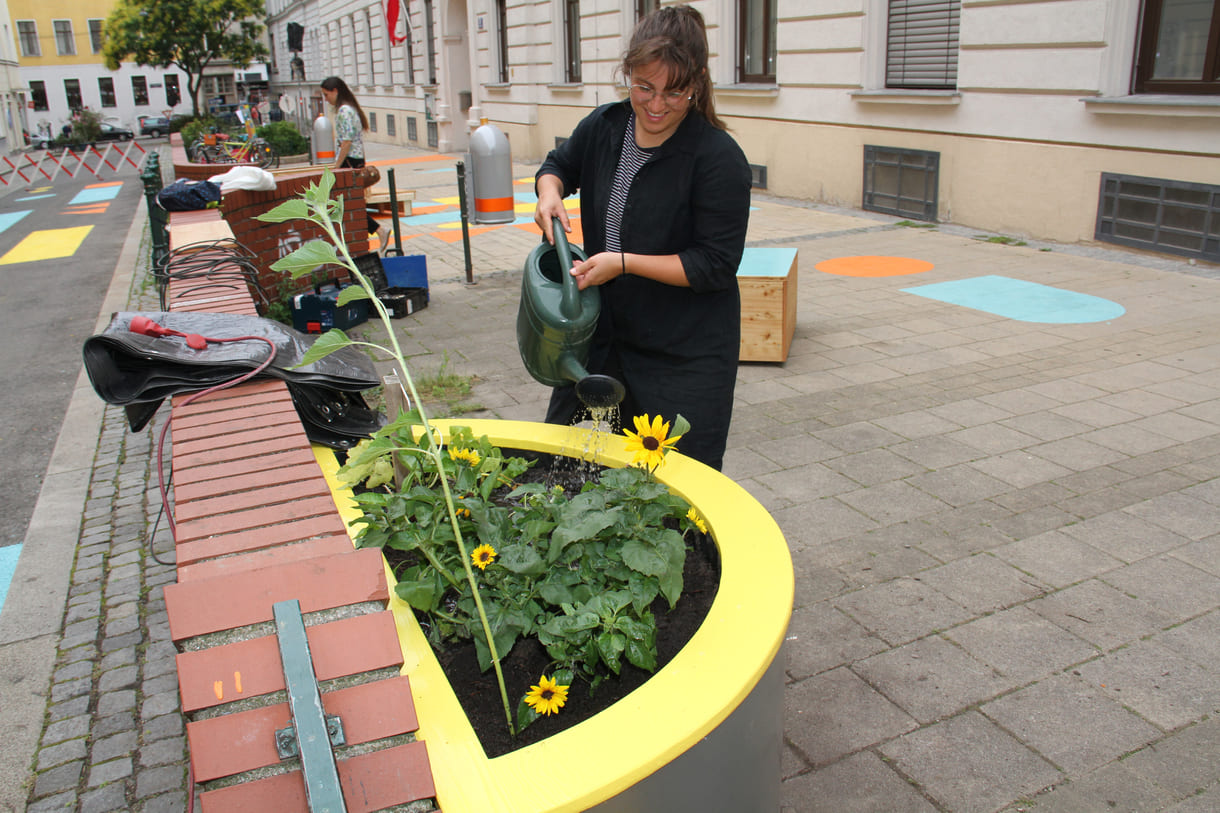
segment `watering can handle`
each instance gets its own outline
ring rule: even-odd
[[[581,311],[578,286],[575,278],[571,275],[572,259],[571,251],[561,221],[556,216],[552,223],[552,233],[561,272],[563,289],[560,305],[560,312],[563,317],[573,320],[579,318]]]

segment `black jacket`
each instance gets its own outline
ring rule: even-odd
[[[693,109],[636,175],[628,195],[620,232],[623,249],[630,254],[679,255],[691,287],[675,287],[627,274],[601,286],[602,312],[588,366],[590,373],[622,374],[630,396],[624,406],[669,418],[680,412],[692,423],[692,433],[679,449],[718,468],[727,436],[740,343],[740,305],[736,275],[744,247],[750,204],[751,175],[743,152],[729,134],[712,126]],[[563,183],[565,196],[580,191],[584,248],[589,257],[605,249],[605,211],[630,113],[630,104],[624,101],[601,106],[579,123],[569,139],[550,153],[537,173],[556,175]],[[554,401],[547,420],[566,418]]]

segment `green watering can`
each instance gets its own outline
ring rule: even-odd
[[[517,339],[522,360],[531,376],[544,385],[556,387],[574,383],[577,396],[587,406],[601,408],[617,405],[624,397],[625,387],[614,377],[589,374],[585,368],[592,339],[600,314],[600,294],[595,285],[580,291],[570,272],[574,255],[582,261],[588,258],[579,247],[570,247],[560,221],[556,218],[553,222],[554,246],[544,240],[527,256],[522,281],[522,292],[517,321]]]

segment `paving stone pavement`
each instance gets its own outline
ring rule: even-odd
[[[1199,811],[1220,809],[1220,275],[1214,266],[1090,246],[1003,245],[962,227],[907,228],[891,217],[755,195],[748,244],[797,247],[800,265],[797,336],[785,364],[742,364],[725,471],[773,513],[787,537],[798,579],[787,645],[782,811]],[[29,796],[29,810],[182,810],[186,796],[185,743],[160,588],[174,572],[154,559],[146,543],[157,509],[150,433],[127,433],[121,411],[106,409]],[[471,233],[474,285],[466,285],[463,246],[429,225],[403,226],[406,253],[426,253],[433,292],[428,308],[394,323],[415,374],[444,370],[474,379],[471,416],[539,420],[548,393],[525,374],[517,357],[514,328],[521,262],[538,237],[519,225]],[[902,289],[985,274],[998,274],[1111,299],[1127,309],[1119,319],[1087,325],[1021,322],[923,298]],[[935,269],[912,277],[852,278],[817,272],[821,259],[860,255],[906,256],[931,261]],[[416,208],[453,195],[451,164],[394,164],[399,188],[416,190]],[[369,145],[373,161],[417,155],[417,151]],[[171,558],[163,527],[153,548]],[[531,177],[535,167],[518,164],[514,177]]]

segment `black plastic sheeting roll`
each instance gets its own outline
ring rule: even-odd
[[[264,341],[242,341],[211,344],[200,350],[189,347],[184,337],[172,336],[154,337],[130,331],[131,319],[142,316],[174,331],[216,339],[261,336],[275,343],[275,360],[259,375],[286,381],[311,440],[338,448],[347,448],[385,424],[384,415],[369,409],[358,393],[381,383],[370,358],[360,349],[348,346],[307,365],[298,366],[318,336],[305,334],[271,319],[234,314],[178,312],[117,312],[103,332],[85,339],[82,351],[87,374],[96,393],[106,402],[125,407],[131,431],[139,431],[148,423],[164,399],[177,394],[198,391],[228,382],[260,366],[266,359],[268,347]]]

